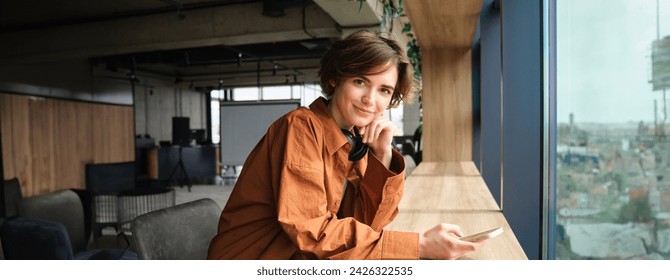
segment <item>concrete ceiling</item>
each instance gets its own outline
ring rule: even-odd
[[[201,87],[234,86],[264,84],[282,84],[288,82],[311,82],[316,80],[316,71],[319,59],[333,41],[357,29],[377,29],[380,21],[379,3],[375,0],[368,0],[361,7],[358,1],[344,0],[137,0],[23,0],[19,1],[0,1],[0,64],[6,65],[89,59],[95,67],[124,75],[131,71],[138,75],[149,75],[193,84]]]

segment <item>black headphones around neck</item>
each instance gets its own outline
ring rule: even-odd
[[[357,128],[355,126],[353,131],[357,134],[355,135],[349,131],[345,129],[340,129],[346,137],[351,146],[351,150],[348,157],[349,161],[357,161],[364,157],[368,150],[368,146],[364,143],[363,144],[362,138],[358,132]]]

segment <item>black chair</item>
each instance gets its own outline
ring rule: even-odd
[[[212,199],[204,198],[144,214],[135,218],[132,223],[132,233],[140,259],[153,260],[202,260],[206,259],[209,245],[213,237],[217,234],[218,222],[221,211],[220,206]]]
[[[117,249],[101,249],[81,251],[75,254],[72,248],[66,227],[62,224],[57,222],[35,219],[16,217],[12,217],[5,222],[0,229],[0,238],[2,242],[3,253],[6,260],[104,260],[137,259],[137,255],[133,252]]]
[[[87,254],[89,255],[98,254],[95,256],[100,257],[104,255],[120,259],[137,259],[136,253],[126,249],[130,246],[128,243],[125,249],[101,249],[108,251],[98,252],[89,252],[89,236],[85,235],[84,214],[84,210],[79,196],[73,190],[62,190],[58,191],[26,198],[21,199],[18,203],[17,208],[17,216],[23,218],[47,221],[53,223],[61,224],[66,229],[67,237],[73,255]],[[35,222],[31,226],[36,227]],[[3,249],[5,241],[3,237]]]
[[[4,218],[14,216],[16,215],[16,204],[22,197],[20,186],[19,179],[15,177],[8,180],[4,180],[3,185],[1,191],[0,198],[0,218]]]
[[[401,154],[406,155],[410,155],[413,159],[415,156],[415,148],[413,144],[412,145],[411,140],[407,139],[406,141],[402,143],[402,149]]]
[[[74,258],[71,244],[66,229],[62,224],[38,219],[20,218],[14,217],[7,220],[2,226],[0,230],[0,238],[2,241],[2,245],[4,257],[9,260],[66,260]]]

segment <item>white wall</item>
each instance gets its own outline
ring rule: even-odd
[[[179,86],[151,86],[141,85],[136,87],[135,94],[135,108],[136,134],[148,134],[157,141],[170,141],[172,136],[172,117],[177,116],[190,117],[190,129],[207,129],[206,112],[206,102],[205,95],[193,90]]]

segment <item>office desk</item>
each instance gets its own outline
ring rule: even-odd
[[[440,223],[446,223],[459,225],[465,235],[471,234],[497,227],[503,227],[503,233],[499,236],[489,240],[486,245],[477,251],[465,255],[460,259],[527,259],[526,255],[476,167],[472,162],[422,162],[406,179],[403,197],[399,205],[399,214],[386,229],[422,233]]]

